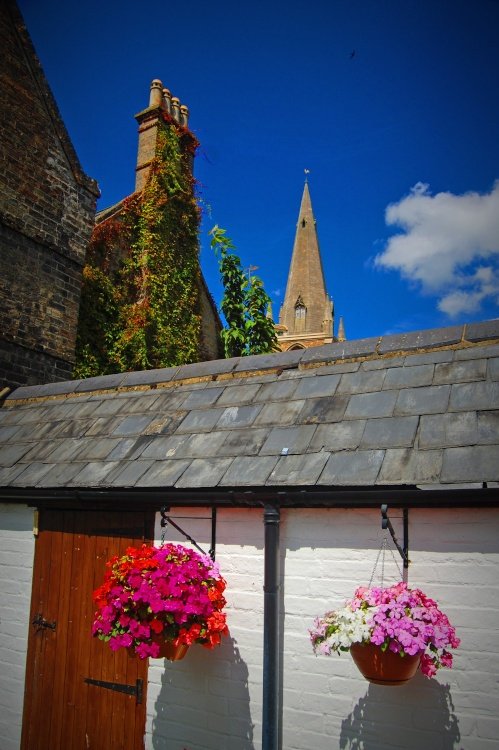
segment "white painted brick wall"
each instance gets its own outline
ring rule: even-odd
[[[439,671],[437,679],[427,680],[419,674],[406,686],[392,689],[369,684],[360,676],[349,655],[315,658],[307,634],[315,615],[342,605],[358,585],[368,584],[382,537],[379,510],[283,510],[281,520],[281,541],[283,637],[282,669],[283,679],[282,750],[495,750],[499,745],[499,587],[499,511],[490,509],[460,510],[411,510],[409,535],[411,563],[408,582],[434,597],[455,625],[462,640],[453,669]],[[231,637],[213,653],[195,645],[182,663],[151,660],[146,745],[147,750],[160,746],[166,750],[258,750],[261,746],[263,582],[263,514],[261,510],[223,510],[217,514],[217,559],[227,580],[228,618]],[[207,551],[210,543],[209,511],[181,509],[171,514]],[[400,580],[396,561],[387,553],[385,565],[385,584]],[[402,539],[401,512],[393,510],[390,514],[397,533]],[[167,540],[181,541],[180,536],[168,533]]]
[[[28,637],[34,550],[33,523],[33,510],[25,506],[0,504],[0,713],[0,750],[18,750],[21,736],[27,642]]]

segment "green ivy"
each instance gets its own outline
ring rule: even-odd
[[[212,248],[219,257],[219,267],[224,293],[221,303],[221,310],[227,323],[221,334],[225,357],[243,356],[268,353],[279,350],[273,321],[267,314],[270,308],[270,299],[263,287],[263,282],[256,276],[246,277],[241,267],[240,258],[234,253],[235,247],[223,228],[216,226],[210,231]]]
[[[199,247],[198,243],[199,215],[189,161],[191,157],[185,141],[186,133],[170,124],[159,128],[156,154],[145,189],[125,200],[116,218],[107,219],[95,227],[84,270],[74,377],[79,377],[171,366],[197,361],[199,357],[201,329],[199,294]]]

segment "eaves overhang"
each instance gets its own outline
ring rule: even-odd
[[[313,508],[375,508],[385,503],[396,508],[460,508],[499,507],[499,487],[447,488],[422,489],[408,485],[395,486],[355,487],[266,487],[182,489],[170,488],[26,488],[12,487],[0,488],[0,503],[21,503],[36,507],[93,509],[97,507],[116,510],[127,509],[159,509],[164,506],[236,508],[260,507],[271,502],[282,508],[308,509]]]

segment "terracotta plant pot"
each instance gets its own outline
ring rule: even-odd
[[[171,661],[175,661],[183,659],[189,648],[188,645],[183,644],[176,646],[170,641],[166,641],[160,637],[155,637],[154,639],[158,644],[160,648],[159,655],[155,658],[165,658]]]
[[[414,677],[420,662],[420,654],[413,656],[408,655],[402,656],[389,650],[382,651],[380,647],[373,644],[354,643],[350,648],[350,652],[355,663],[362,675],[371,683],[388,686],[398,686],[404,684]]]

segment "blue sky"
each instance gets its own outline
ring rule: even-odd
[[[215,222],[227,229],[245,266],[255,265],[272,299],[275,318],[283,298],[306,167],[310,171],[309,182],[329,294],[334,298],[336,316],[343,315],[348,339],[492,318],[499,316],[499,0],[254,0],[250,3],[192,0],[188,3],[75,0],[19,0],[19,5],[84,170],[98,181],[102,193],[100,209],[133,192],[137,142],[135,114],[147,106],[150,81],[156,77],[190,108],[190,126],[202,144],[194,166],[204,208],[201,260],[207,281],[217,303],[221,294],[216,262],[209,248],[208,231]]]

